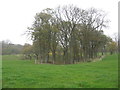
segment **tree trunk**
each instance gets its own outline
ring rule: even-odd
[[[64,62],[65,65],[68,58],[68,51],[67,47],[66,47],[63,52],[64,54],[63,56]]]
[[[49,61],[49,53],[48,51],[47,56],[46,63],[50,62]]]
[[[56,57],[55,50],[52,51],[53,61],[53,65],[55,63]]]

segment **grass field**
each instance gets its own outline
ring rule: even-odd
[[[117,88],[118,86],[118,60],[117,55],[111,55],[107,56],[101,61],[86,63],[77,64],[67,65],[61,65],[43,64],[34,64],[34,62],[33,61],[23,60],[19,60],[19,56],[8,55],[4,55],[6,56],[3,56],[3,63],[2,67],[3,71],[2,76],[3,74],[3,88]]]

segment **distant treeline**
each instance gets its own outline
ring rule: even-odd
[[[17,54],[21,54],[22,52],[23,46],[18,44],[13,44],[8,41],[0,41],[0,46],[3,46],[1,47],[0,48],[1,51],[2,49],[2,55],[6,55]]]

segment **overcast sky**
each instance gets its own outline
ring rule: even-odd
[[[27,27],[30,27],[32,24],[33,23],[35,14],[46,8],[55,8],[60,5],[67,5],[71,4],[75,5],[80,8],[85,9],[89,9],[87,8],[93,7],[99,9],[101,9],[107,13],[107,18],[111,21],[109,25],[110,26],[109,28],[104,30],[105,34],[111,36],[115,33],[119,32],[118,31],[118,1],[120,0],[1,0],[0,3],[0,41],[9,39],[12,43],[17,44],[21,44],[23,45],[25,43],[30,43],[30,41],[24,34],[26,30],[27,32]]]

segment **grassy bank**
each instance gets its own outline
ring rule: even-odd
[[[23,60],[18,60],[21,59],[17,56],[7,55],[8,56],[3,56],[3,79],[3,88],[117,88],[118,86],[118,60],[117,55],[111,55],[107,56],[100,61],[87,63],[74,64],[68,65],[61,65],[43,64],[34,64],[34,62],[33,61]]]

